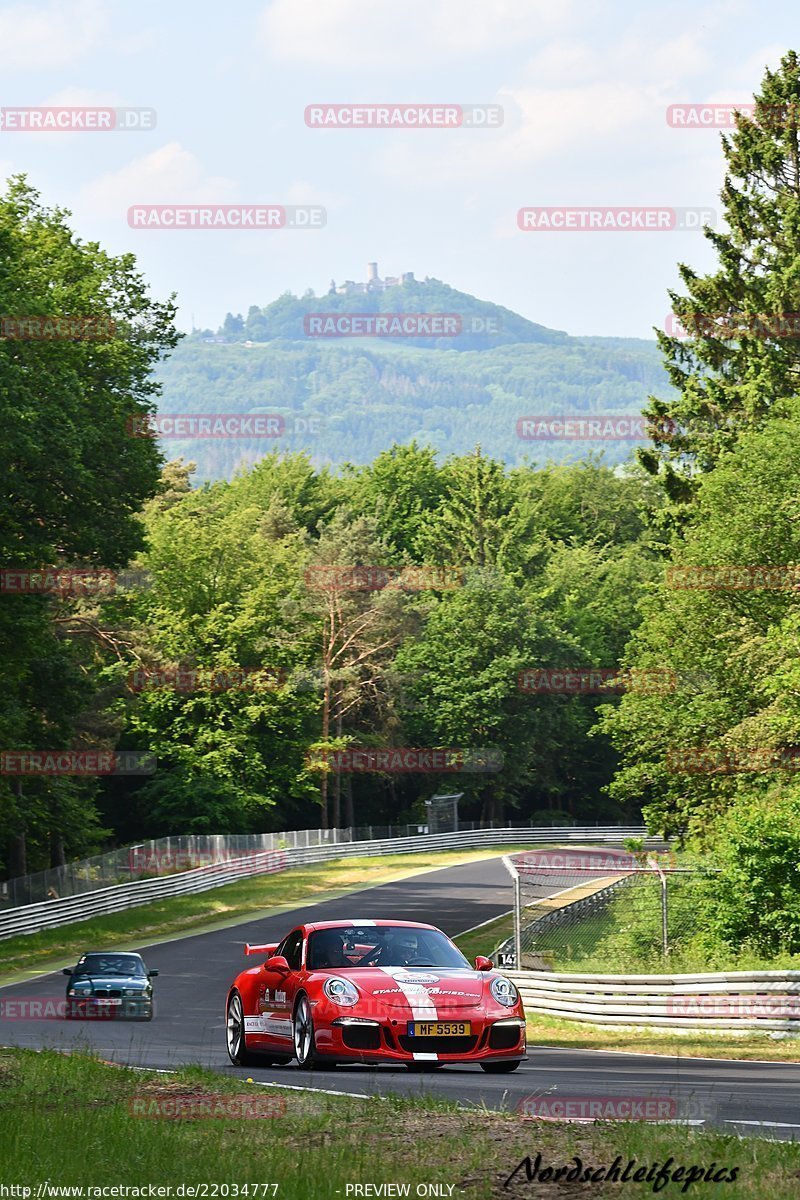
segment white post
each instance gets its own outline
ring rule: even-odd
[[[667,886],[667,877],[655,858],[650,857],[647,861],[648,865],[654,868],[659,874],[661,887],[662,945],[662,953],[665,960],[668,958],[668,929]]]
[[[511,859],[507,856],[503,856],[502,861],[512,878],[514,887],[514,944],[515,970],[522,970],[521,938],[521,897],[520,876]]]

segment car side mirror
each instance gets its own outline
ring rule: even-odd
[[[285,957],[280,955],[268,958],[263,965],[266,970],[288,973],[291,969]]]
[[[157,969],[153,969],[148,972],[148,976],[151,977],[158,976],[159,974],[159,970]]]
[[[71,968],[63,968],[62,970],[62,974],[64,975],[71,976],[73,972]]]
[[[475,969],[478,971],[487,971],[492,970],[494,965],[491,959],[480,955],[475,958]]]

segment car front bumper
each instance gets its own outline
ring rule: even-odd
[[[320,1057],[365,1062],[422,1063],[426,1062],[455,1063],[497,1062],[524,1058],[526,1051],[525,1021],[522,1017],[477,1018],[469,1016],[471,1031],[469,1036],[427,1037],[409,1036],[408,1021],[397,1018],[362,1018],[337,1015],[329,1023],[315,1022],[315,1038],[316,1050]]]
[[[102,998],[88,997],[67,997],[67,1017],[73,1019],[103,1020],[124,1019],[151,1019],[154,1009],[152,998],[126,997],[120,998],[119,1003],[111,1004],[100,999]]]

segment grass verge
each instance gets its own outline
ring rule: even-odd
[[[477,955],[490,956],[496,947],[513,935],[513,914],[509,913],[454,938],[453,940],[465,956],[472,962]]]
[[[189,1194],[186,1186],[206,1187],[206,1197],[278,1196],[279,1200],[334,1200],[360,1194],[353,1187],[388,1184],[409,1185],[408,1195],[425,1195],[417,1186],[438,1184],[440,1196],[465,1196],[469,1200],[587,1194],[597,1197],[654,1195],[653,1182],[571,1184],[527,1179],[523,1168],[506,1187],[505,1182],[527,1155],[540,1169],[576,1166],[600,1171],[620,1156],[622,1169],[633,1158],[631,1172],[671,1161],[667,1183],[658,1193],[667,1198],[686,1194],[682,1179],[669,1179],[681,1167],[721,1171],[720,1182],[735,1169],[737,1178],[731,1183],[694,1182],[689,1195],[778,1200],[795,1200],[800,1169],[800,1146],[641,1122],[574,1126],[534,1122],[511,1113],[459,1108],[428,1098],[353,1099],[310,1092],[275,1091],[193,1068],[168,1076],[107,1065],[85,1056],[29,1051],[7,1051],[0,1053],[0,1181],[30,1188],[29,1196],[59,1196],[58,1188],[83,1187],[85,1200],[93,1200],[90,1189],[116,1186],[144,1189],[127,1195],[148,1196],[148,1185],[172,1189],[172,1196]]]
[[[0,941],[0,985],[17,981],[20,976],[71,964],[89,946],[133,949],[187,933],[199,933],[260,916],[266,911],[279,912],[310,901],[317,902],[423,872],[499,855],[509,847],[460,851],[424,852],[415,854],[349,858],[294,868],[275,874],[249,878],[195,895],[165,899],[116,914]]]

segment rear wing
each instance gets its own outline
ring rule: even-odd
[[[278,943],[259,945],[252,945],[248,943],[245,946],[245,955],[252,955],[265,954],[269,956],[273,954],[277,948]]]

